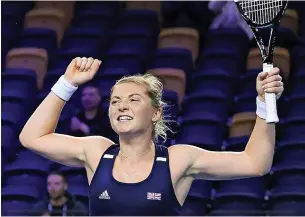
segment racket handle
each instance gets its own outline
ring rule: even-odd
[[[276,95],[273,93],[265,93],[266,110],[267,112],[266,122],[269,123],[275,123],[279,122],[279,120],[277,112]],[[266,72],[270,72],[273,68],[273,64],[263,64],[263,71]]]

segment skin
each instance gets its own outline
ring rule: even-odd
[[[64,195],[66,190],[67,190],[67,184],[64,180],[60,175],[52,174],[48,176],[47,181],[47,189],[50,196],[51,202],[54,205],[61,205],[65,203],[67,199]]]
[[[275,124],[268,124],[262,119],[257,117],[256,123],[245,150],[241,152],[215,152],[206,150],[186,144],[177,144],[169,148],[169,158],[172,182],[178,200],[182,205],[194,179],[223,180],[262,176],[269,172],[272,164],[275,140]],[[161,118],[160,110],[152,106],[150,99],[145,93],[145,87],[134,83],[124,83],[115,86],[111,98],[109,113],[112,128],[119,134],[120,149],[126,158],[119,157],[115,159],[113,174],[114,178],[122,182],[140,182],[148,177],[152,168],[155,151],[151,135],[153,123]],[[94,136],[79,138],[54,133],[60,114],[65,102],[51,92],[50,93],[39,106],[25,125],[19,137],[23,146],[47,158],[65,165],[84,167],[86,168],[89,185],[96,170],[101,156],[108,147],[115,143],[106,138],[98,136]],[[64,76],[66,80],[76,87],[92,79],[100,66],[101,61],[90,58],[76,58],[68,66]],[[283,91],[283,84],[277,68],[268,73],[260,73],[257,78],[257,88],[259,99],[264,100],[264,91],[276,93],[279,97]],[[118,115],[127,115],[134,117],[132,121],[124,123],[117,122]],[[122,175],[124,172],[130,175],[128,180]],[[142,171],[136,175],[135,171]]]

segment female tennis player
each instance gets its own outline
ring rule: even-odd
[[[161,99],[163,85],[157,78],[148,74],[125,77],[119,80],[112,88],[109,110],[109,116],[112,127],[119,137],[119,145],[106,138],[98,136],[78,138],[54,133],[61,111],[63,107],[80,85],[92,79],[98,70],[102,61],[92,58],[75,58],[67,68],[65,73],[52,88],[50,93],[39,106],[27,122],[20,135],[20,141],[27,148],[47,158],[65,165],[82,167],[86,168],[89,186],[90,215],[153,215],[178,215],[180,209],[183,204],[194,179],[219,180],[261,176],[269,172],[272,163],[275,141],[275,124],[267,124],[265,120],[266,112],[264,100],[264,92],[276,93],[279,98],[283,91],[283,85],[279,73],[279,69],[275,68],[269,73],[260,73],[257,78],[257,120],[251,136],[245,150],[241,152],[218,152],[210,151],[186,144],[180,144],[174,145],[169,148],[156,144],[154,138],[160,136],[165,138],[167,129],[163,117],[162,109],[164,105]]]

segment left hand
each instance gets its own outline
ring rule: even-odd
[[[264,95],[265,92],[270,93],[275,93],[276,95],[276,99],[279,99],[282,94],[284,89],[283,85],[282,78],[280,75],[280,71],[278,68],[274,68],[269,72],[262,72],[258,74],[256,82],[256,87],[258,94],[259,99],[264,102],[265,102]]]

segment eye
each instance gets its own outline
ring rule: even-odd
[[[141,101],[139,99],[133,98],[132,97],[131,101],[134,102]]]
[[[112,103],[110,104],[115,105],[117,102],[117,100],[114,100],[110,102]]]

